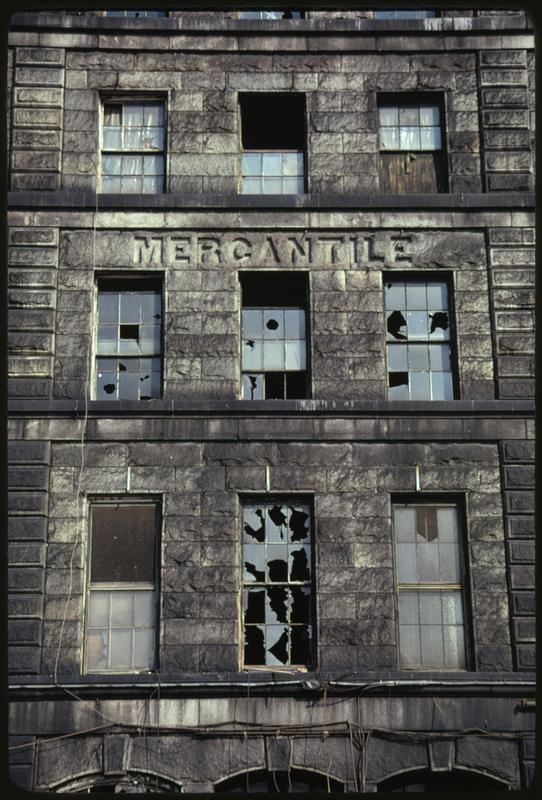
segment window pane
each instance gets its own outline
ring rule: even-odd
[[[416,127],[402,127],[399,129],[400,139],[400,148],[403,150],[420,150],[420,129]]]
[[[89,600],[89,608],[88,623],[89,627],[104,627],[109,626],[109,593],[105,592],[97,592],[95,591],[90,593]]]
[[[415,542],[416,536],[416,513],[414,508],[406,508],[394,507],[394,527],[396,539],[399,542]]]
[[[461,571],[459,553],[457,544],[451,543],[442,543],[439,545],[440,555],[440,559],[441,581],[448,583],[459,583],[461,579]]]
[[[118,351],[118,326],[99,325],[98,330],[98,353],[104,355],[116,354]]]
[[[143,106],[134,104],[126,103],[123,107],[123,122],[124,126],[142,126],[144,121],[143,116]]]
[[[92,509],[92,537],[91,582],[134,582],[141,581],[154,583],[155,506],[94,505]]]
[[[119,295],[116,293],[100,292],[98,296],[99,322],[102,323],[117,323],[118,317]]]
[[[104,126],[120,126],[122,123],[122,106],[119,104],[104,104]]]
[[[156,292],[156,293],[143,292],[140,296],[141,300],[141,321],[149,323],[151,322],[158,324],[161,317],[161,298],[160,293]]]
[[[463,625],[462,595],[460,591],[447,591],[442,593],[442,612],[444,625]]]
[[[141,628],[146,627],[154,627],[155,617],[155,596],[153,592],[149,591],[136,591],[132,593],[134,600],[134,625]]]
[[[263,310],[254,310],[242,309],[242,333],[243,337],[254,339],[261,339],[263,336]]]
[[[262,153],[243,153],[242,158],[242,172],[243,176],[260,176],[262,173]]]
[[[402,372],[407,371],[407,347],[399,345],[388,345],[388,370],[393,371]]]
[[[141,297],[139,293],[131,292],[123,292],[120,296],[120,322],[124,324],[139,323],[140,319]]]
[[[409,310],[414,310],[423,311],[426,309],[427,305],[426,284],[421,282],[406,282],[406,305]]]
[[[139,333],[140,349],[142,353],[151,354],[156,353],[160,351],[160,327],[156,325],[139,325]]]
[[[144,156],[143,161],[143,169],[145,175],[162,175],[164,170],[163,169],[163,156],[159,155],[154,156]]]
[[[400,625],[419,625],[419,611],[418,592],[411,592],[401,591],[398,596],[398,605],[399,621]]]
[[[116,372],[102,372],[98,370],[97,377],[97,381],[96,400],[118,400],[118,384]]]
[[[138,176],[142,175],[143,167],[143,158],[140,156],[122,156],[122,176]]]
[[[461,626],[445,626],[443,630],[445,665],[451,668],[466,669],[466,658],[465,651],[464,628]]]
[[[305,312],[301,309],[286,309],[284,312],[285,334],[286,338],[291,339],[305,339]]]
[[[115,591],[111,593],[111,627],[131,627],[133,624],[133,596],[131,591]]]
[[[442,282],[429,282],[427,285],[427,293],[428,309],[433,310],[444,310],[448,308],[448,288],[446,283]]]
[[[442,620],[441,597],[438,591],[434,592],[422,591],[418,593],[420,617],[420,624],[425,625],[429,624],[441,626]]]
[[[265,570],[266,566],[265,557],[265,549],[264,545],[255,545],[249,544],[244,546],[243,551],[244,565],[245,569],[244,578],[245,582],[265,582]]]
[[[429,347],[430,365],[432,370],[437,371],[450,371],[451,367],[450,356],[450,346],[446,344],[444,345],[430,345]]]
[[[394,127],[390,127],[388,128],[381,128],[379,133],[380,147],[381,150],[399,150],[399,129]]]
[[[425,371],[429,369],[429,358],[428,345],[408,345],[408,359],[409,369],[415,371]]]
[[[427,313],[419,311],[407,311],[407,317],[408,335],[409,339],[428,339],[428,317]]]
[[[385,306],[387,310],[402,309],[406,308],[405,283],[385,283]]]
[[[418,578],[419,582],[431,583],[440,582],[439,559],[439,548],[436,542],[425,544],[417,544],[416,548],[418,567]]]
[[[246,194],[262,194],[262,184],[261,179],[257,178],[244,178],[242,186],[242,192]]]
[[[129,150],[139,150],[144,149],[143,136],[142,137],[143,132],[141,128],[127,128],[124,132],[124,149]]]
[[[399,107],[399,125],[403,127],[407,126],[408,127],[413,126],[417,127],[419,124],[419,107]]]
[[[121,156],[104,156],[102,162],[102,168],[104,175],[121,175]]]
[[[428,372],[412,372],[409,374],[410,384],[410,400],[426,400],[430,399],[430,377]]]
[[[284,626],[274,625],[269,625],[265,627],[266,641],[266,656],[265,663],[272,665],[277,664],[287,664],[289,660],[289,641],[288,628]]]
[[[154,629],[136,629],[134,632],[134,663],[133,665],[135,669],[151,669],[154,665],[154,652],[156,635]]]
[[[303,174],[304,168],[304,164],[303,153],[284,153],[283,158],[282,171],[285,176],[298,176]]]
[[[282,341],[265,341],[263,347],[263,354],[264,370],[269,371],[283,371],[285,367],[285,363],[284,342]]]
[[[399,122],[399,113],[397,107],[388,107],[384,106],[379,108],[379,122],[380,126],[398,126]]]
[[[263,370],[263,350],[261,341],[246,339],[243,341],[242,356],[242,365],[244,370]]]
[[[110,633],[111,640],[110,661],[110,669],[132,668],[132,630],[112,629]]]
[[[416,545],[412,543],[397,543],[396,548],[396,560],[397,576],[400,583],[416,583],[418,576],[416,562]]]
[[[255,400],[259,400],[264,399],[264,380],[263,375],[251,375],[242,375],[242,399]]]
[[[282,182],[284,194],[289,194],[304,193],[304,182],[302,177],[298,177],[292,178],[285,177]]]
[[[438,106],[420,106],[419,113],[420,121],[420,125],[425,126],[434,126],[438,127],[440,124],[440,112]]]
[[[144,125],[149,126],[160,127],[164,125],[164,107],[162,103],[158,104],[146,105],[144,108]]]
[[[441,149],[441,135],[440,128],[434,127],[420,128],[420,146],[421,150],[437,150]]]
[[[283,184],[281,178],[274,178],[268,177],[263,179],[262,184],[262,192],[265,194],[283,194]]]
[[[418,626],[408,625],[400,625],[400,648],[401,664],[402,668],[417,667],[421,664],[420,630]]]
[[[421,639],[421,661],[422,665],[427,667],[444,665],[443,631],[441,626],[433,625],[422,625],[420,629]]]
[[[305,341],[286,341],[285,346],[285,370],[302,370],[306,368],[305,357]]]
[[[449,400],[454,399],[453,380],[452,374],[449,372],[434,372],[431,374],[432,396],[432,400]]]
[[[394,386],[388,386],[388,399],[396,401],[403,400],[409,400],[409,393],[408,382],[405,386],[405,384]],[[391,376],[394,373],[390,373]]]
[[[263,311],[263,333],[264,339],[284,339],[284,311],[277,309],[271,309]]]
[[[458,529],[457,508],[437,508],[437,514],[439,537],[440,542],[458,542]]]
[[[262,159],[262,174],[265,176],[282,176],[282,154],[278,153],[264,153]]]
[[[109,630],[88,630],[86,641],[86,653],[87,671],[107,670],[108,666],[108,652]]]
[[[121,129],[118,127],[113,127],[109,128],[104,128],[103,133],[103,148],[106,150],[120,150],[122,146],[121,133]]]
[[[114,177],[103,176],[101,188],[103,193],[121,193],[121,179]]]

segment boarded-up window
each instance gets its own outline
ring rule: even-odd
[[[308,503],[286,500],[271,502],[246,502],[243,507],[243,583],[244,665],[309,665],[311,661],[313,624],[312,600],[311,515]]]
[[[403,669],[466,669],[466,655],[460,517],[458,506],[450,504],[438,504],[396,503],[393,508],[393,519],[398,612],[400,664]]]
[[[400,193],[426,193],[447,191],[447,174],[443,130],[443,115],[442,104],[430,95],[424,99],[406,95],[402,98],[395,96],[382,96],[379,102],[380,184],[381,192]]]
[[[251,400],[268,399],[298,399],[307,397],[307,327],[308,323],[306,307],[307,290],[306,275],[301,272],[289,275],[275,272],[245,273],[241,275],[242,291],[241,331],[242,343],[241,361],[242,365],[242,398]]]
[[[156,579],[157,506],[153,503],[128,504],[96,503],[91,506],[91,545],[85,645],[86,672],[129,672],[150,670],[155,666],[156,611],[157,602]]]

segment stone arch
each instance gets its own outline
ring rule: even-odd
[[[108,775],[101,773],[92,773],[73,778],[50,786],[49,790],[58,793],[88,792],[121,793],[145,793],[184,792],[183,787],[176,780],[154,772],[137,771],[129,770],[122,774]]]
[[[433,792],[446,791],[450,792],[461,791],[506,791],[510,788],[509,784],[484,772],[469,769],[455,768],[449,771],[433,771],[427,769],[416,768],[392,773],[377,784],[377,792],[420,792],[429,791]]]
[[[247,793],[247,784],[251,792],[286,793],[290,791],[324,792],[345,792],[344,782],[326,773],[311,769],[293,767],[289,770],[272,770],[261,768],[240,771],[216,782],[214,788],[214,793]]]

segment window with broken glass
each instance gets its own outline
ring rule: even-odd
[[[413,10],[385,9],[387,10],[374,11],[374,19],[389,20],[414,19],[420,19],[433,18],[437,16],[436,10],[425,10],[419,9]]]
[[[243,11],[239,12],[239,18],[244,19],[279,20],[282,19],[297,19],[302,17],[302,12],[298,11],[284,10],[282,11]]]
[[[154,281],[134,280],[129,282],[125,281],[100,281],[98,287],[98,315],[96,381],[96,400],[145,400],[161,397],[161,339],[162,303],[161,290]]]
[[[156,558],[158,507],[156,503],[104,503],[94,502],[90,508],[91,527],[89,583],[88,589],[85,646],[85,668],[87,672],[132,672],[152,670],[155,666],[157,619]]]
[[[449,400],[455,397],[452,359],[452,345],[451,316],[448,297],[448,283],[443,280],[428,280],[407,278],[384,277],[387,336],[388,392],[389,400]]]
[[[166,16],[166,11],[138,10],[111,10],[105,12],[106,16],[113,17],[132,17],[136,18],[141,17],[162,17]]]
[[[280,500],[275,502],[247,501],[243,507],[243,558],[244,574],[243,583],[244,664],[248,666],[264,665],[281,666],[309,666],[312,659],[312,638],[313,624],[312,599],[311,512],[307,502]]]
[[[112,100],[103,103],[101,191],[105,193],[160,193],[164,191],[164,154],[165,140],[164,103],[156,101],[117,101]]]
[[[241,192],[245,194],[283,194],[302,193],[305,189],[304,169],[306,136],[305,131],[305,105],[304,96],[294,93],[275,92],[271,94],[264,93],[240,95],[241,134],[243,151],[241,157]]]
[[[467,669],[465,635],[463,579],[462,575],[460,517],[457,504],[436,504],[396,503],[393,507],[393,517],[398,615],[400,664],[403,669]]]

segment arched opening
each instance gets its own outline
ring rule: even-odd
[[[428,770],[413,770],[396,775],[379,783],[377,788],[377,792],[443,792],[508,790],[508,785],[497,780],[473,771],[465,770],[454,770],[450,772],[432,772]]]
[[[214,791],[218,793],[290,793],[313,792],[319,793],[338,792],[344,792],[344,784],[337,780],[325,774],[299,769],[288,770],[257,770],[244,772],[216,783]]]
[[[118,777],[105,777],[101,775],[87,776],[56,786],[51,790],[60,793],[79,793],[83,794],[98,793],[110,794],[125,793],[158,793],[171,792],[180,793],[183,789],[174,782],[153,774],[130,772]]]

